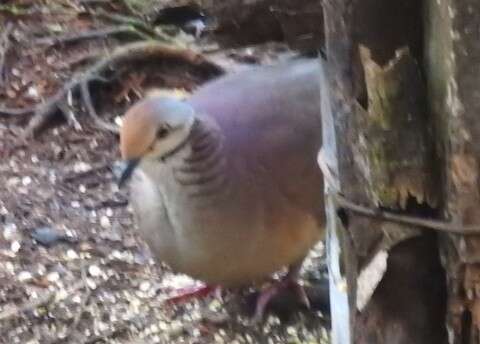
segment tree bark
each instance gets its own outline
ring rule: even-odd
[[[435,117],[437,144],[442,160],[444,206],[443,210],[449,220],[460,225],[478,225],[480,221],[479,205],[480,201],[479,169],[480,155],[480,123],[477,118],[480,108],[480,93],[479,89],[480,71],[480,51],[478,31],[478,24],[480,20],[480,3],[475,0],[454,1],[450,0],[427,0],[425,8],[425,67],[428,83],[430,108]],[[447,314],[450,343],[478,343],[480,338],[480,239],[476,236],[453,236],[443,235],[442,240],[442,256],[447,271],[448,291],[448,307]]]
[[[427,115],[425,83],[417,61],[421,61],[423,55],[422,38],[422,8],[418,1],[350,0],[324,1],[326,53],[322,92],[323,147],[320,158],[331,179],[326,183],[328,236],[327,244],[331,283],[332,343],[446,343],[445,318],[445,277],[439,261],[436,234],[424,234],[421,228],[391,223],[356,215],[348,209],[338,209],[331,194],[339,193],[356,203],[417,216],[439,217],[436,208],[442,196],[438,189],[439,175],[430,119]]]

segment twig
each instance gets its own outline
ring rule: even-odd
[[[36,13],[37,11],[33,5],[32,7],[34,8],[26,8],[15,5],[1,4],[0,5],[0,12],[4,11],[14,16],[29,15]]]
[[[438,220],[427,219],[398,214],[378,209],[370,208],[353,203],[340,195],[336,194],[331,196],[338,207],[348,210],[361,215],[378,219],[426,228],[453,234],[470,235],[480,235],[480,226],[462,226],[447,222]]]
[[[10,46],[10,41],[9,37],[11,32],[13,28],[13,26],[11,22],[9,22],[6,26],[0,38],[0,88],[1,86],[2,88],[5,83],[5,60],[9,50]]]
[[[82,259],[81,272],[81,277],[83,284],[87,290],[83,297],[73,321],[69,327],[66,336],[60,339],[62,342],[70,339],[74,334],[77,330],[78,325],[84,312],[87,305],[93,293],[92,289],[88,288],[85,263]],[[55,342],[59,342],[58,340]]]
[[[134,43],[123,46],[116,49],[108,56],[99,61],[85,71],[77,73],[54,95],[44,103],[38,105],[24,132],[24,137],[32,137],[59,111],[58,104],[65,99],[68,92],[74,92],[78,91],[82,83],[91,81],[108,68],[114,69],[123,63],[139,60],[153,60],[161,58],[174,59],[178,59],[197,66],[204,66],[219,74],[223,73],[223,69],[206,59],[203,55],[192,50],[152,41]]]
[[[28,301],[23,304],[12,309],[8,309],[0,313],[0,321],[7,320],[19,316],[23,313],[33,310],[37,308],[48,304],[54,301],[58,291],[50,291],[45,294],[39,298]],[[81,281],[72,285],[69,289],[69,294],[70,294],[83,287],[85,282]]]
[[[14,108],[0,107],[0,115],[15,116],[23,116],[28,115],[35,112],[36,108],[35,107],[27,108]]]
[[[100,163],[98,164],[93,166],[87,170],[65,176],[63,179],[63,182],[70,183],[89,176],[93,174],[98,172],[102,172],[110,169],[111,167],[109,163]]]
[[[74,111],[73,111],[71,106],[69,105],[64,101],[58,103],[58,108],[63,116],[67,121],[76,131],[80,131],[83,129],[81,125],[75,115]]]
[[[114,133],[118,133],[119,131],[118,127],[103,120],[98,116],[92,102],[91,97],[88,86],[88,81],[84,80],[81,84],[81,91],[82,99],[86,107],[87,112],[94,122],[97,127],[103,130]]]
[[[43,44],[53,46],[65,43],[73,43],[82,40],[90,39],[95,38],[105,38],[112,35],[123,34],[129,33],[137,36],[143,39],[150,39],[151,37],[137,30],[131,26],[124,25],[122,26],[114,27],[110,27],[105,29],[86,31],[75,34],[68,34],[57,36],[53,36],[43,37],[36,40],[35,41],[36,44]]]
[[[142,13],[138,12],[130,3],[129,0],[121,0],[121,1],[130,14],[137,16],[142,16]]]
[[[173,44],[179,44],[171,36],[166,34],[161,30],[156,30],[152,28],[143,21],[139,19],[134,17],[115,14],[109,13],[101,9],[99,9],[94,12],[92,11],[89,12],[92,14],[117,23],[120,24],[130,25],[140,30],[144,31],[153,37],[165,42]]]

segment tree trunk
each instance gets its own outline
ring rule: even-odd
[[[448,180],[448,159],[439,142],[444,146],[446,138],[435,124],[439,115],[428,111],[428,105],[439,101],[432,92],[431,71],[425,83],[424,52],[424,19],[428,24],[431,13],[425,13],[421,2],[414,0],[338,0],[324,2],[324,13],[326,52],[322,81],[322,114],[324,143],[319,159],[326,178],[327,212],[327,243],[330,277],[333,343],[419,343],[447,343],[445,273],[440,263],[438,248],[438,237],[443,242],[448,235],[439,235],[430,229],[397,223],[360,215],[340,201],[339,194],[354,203],[411,216],[440,219],[444,213],[443,206],[449,202],[440,186]],[[426,64],[436,63],[442,65],[444,60],[427,53]],[[446,35],[441,30],[431,29],[443,40]],[[440,7],[443,1],[431,0],[432,7]],[[453,254],[446,254],[449,263]],[[447,264],[450,284],[450,268]]]
[[[435,119],[438,150],[442,159],[444,210],[450,221],[464,226],[480,224],[479,164],[480,160],[480,122],[477,117],[480,112],[480,51],[478,26],[480,22],[480,2],[476,0],[455,1],[451,0],[427,0],[425,8],[425,68],[428,81],[430,109]],[[447,273],[448,295],[448,324],[450,343],[478,343],[480,339],[480,239],[476,236],[446,236],[442,237],[442,254]]]

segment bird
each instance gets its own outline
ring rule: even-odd
[[[119,181],[120,186],[128,182],[130,186],[130,198],[141,237],[145,240],[156,260],[167,264],[173,271],[185,274],[204,282],[206,286],[239,287],[267,280],[274,273],[286,267],[288,272],[275,284],[261,292],[256,304],[255,317],[261,318],[269,301],[283,288],[292,287],[308,307],[308,299],[298,282],[299,272],[303,261],[314,245],[323,238],[325,220],[323,186],[323,177],[316,160],[322,142],[321,133],[319,59],[299,58],[266,66],[257,66],[247,70],[219,77],[202,85],[185,99],[163,96],[144,97],[129,108],[123,116],[120,134],[120,153],[126,164]]]

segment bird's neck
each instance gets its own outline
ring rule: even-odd
[[[203,197],[208,196],[217,197],[226,194],[229,188],[229,180],[227,172],[227,160],[224,149],[224,138],[216,124],[206,119],[196,119],[191,131],[187,146],[181,159],[181,163],[174,168],[174,176],[178,184],[183,185],[190,197]]]

